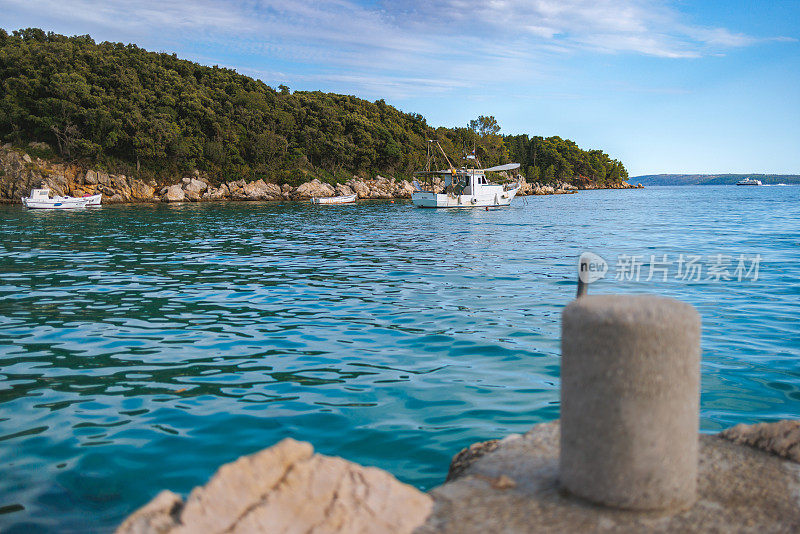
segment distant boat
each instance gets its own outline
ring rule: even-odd
[[[46,188],[40,188],[38,189],[33,189],[30,197],[23,197],[22,200],[24,206],[30,209],[75,209],[84,208],[90,206],[100,206],[102,194],[81,197],[59,196],[50,197],[50,190]]]
[[[514,170],[520,167],[520,163],[511,163],[488,168],[454,168],[437,141],[429,141],[428,160],[426,167],[430,168],[431,154],[431,143],[435,142],[438,149],[445,156],[449,169],[435,171],[427,170],[414,173],[421,178],[428,178],[427,189],[415,179],[413,183],[415,190],[412,194],[413,205],[424,208],[455,208],[496,207],[509,205],[522,185],[518,183],[502,185],[491,182],[486,177],[486,172],[497,172]],[[442,191],[438,193],[431,179],[437,176],[441,178]],[[473,155],[467,159],[476,159]]]
[[[344,204],[355,203],[357,194],[350,195],[345,195],[330,197],[326,197],[312,198],[310,203],[317,204]]]
[[[736,183],[737,186],[759,186],[763,185],[761,181],[756,179],[744,178],[746,179],[741,180]]]

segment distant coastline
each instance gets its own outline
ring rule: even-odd
[[[644,186],[707,185],[734,185],[739,181],[747,178],[759,180],[766,185],[773,185],[780,184],[795,185],[800,184],[800,175],[794,174],[658,174],[656,175],[644,175],[632,177],[628,180],[631,182],[641,182]]]

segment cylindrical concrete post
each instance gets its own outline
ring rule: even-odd
[[[652,296],[592,295],[577,299],[565,307],[562,318],[561,420],[560,478],[562,486],[575,495],[604,505],[635,510],[652,510],[689,507],[695,501],[697,481],[700,339],[700,317],[694,307],[676,300]]]

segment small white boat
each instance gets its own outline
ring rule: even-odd
[[[744,178],[746,179],[741,180],[736,183],[737,186],[759,186],[763,185],[761,181],[756,179]]]
[[[88,200],[87,207],[92,207],[101,206],[102,194],[99,193],[94,195],[85,195],[83,198]]]
[[[24,197],[21,199],[24,206],[30,209],[75,209],[84,208],[91,205],[94,206],[100,205],[101,199],[101,194],[83,197],[58,196],[50,197],[50,190],[46,188],[33,189],[30,197]]]
[[[346,195],[331,197],[326,197],[312,198],[310,203],[317,204],[342,204],[355,203],[357,194],[350,195]]]
[[[520,167],[520,163],[513,163],[492,167],[485,169],[464,167],[456,169],[450,162],[438,142],[435,143],[444,156],[450,169],[434,171],[427,170],[414,173],[419,176],[428,178],[437,177],[441,179],[440,183],[441,191],[429,180],[426,189],[415,179],[413,183],[415,190],[412,194],[412,201],[415,206],[426,208],[467,208],[496,207],[509,205],[521,187],[520,183],[506,184],[497,184],[490,181],[486,178],[486,172],[497,172],[514,170]],[[430,163],[431,157],[430,140],[429,145],[428,159]],[[429,162],[426,167],[430,167]]]

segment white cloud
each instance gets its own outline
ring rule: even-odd
[[[21,18],[45,17],[60,22],[51,29],[64,32],[63,27],[79,27],[92,34],[113,35],[115,40],[194,44],[201,47],[210,42],[219,50],[221,63],[232,57],[243,58],[242,70],[285,73],[288,79],[264,81],[282,83],[316,79],[387,96],[404,96],[414,91],[439,92],[466,85],[477,87],[499,80],[543,75],[557,57],[572,53],[633,54],[669,58],[695,58],[753,44],[757,39],[722,28],[706,28],[684,24],[679,13],[653,0],[389,0],[360,4],[354,0],[230,0],[224,3],[205,0],[0,0],[0,8]]]

